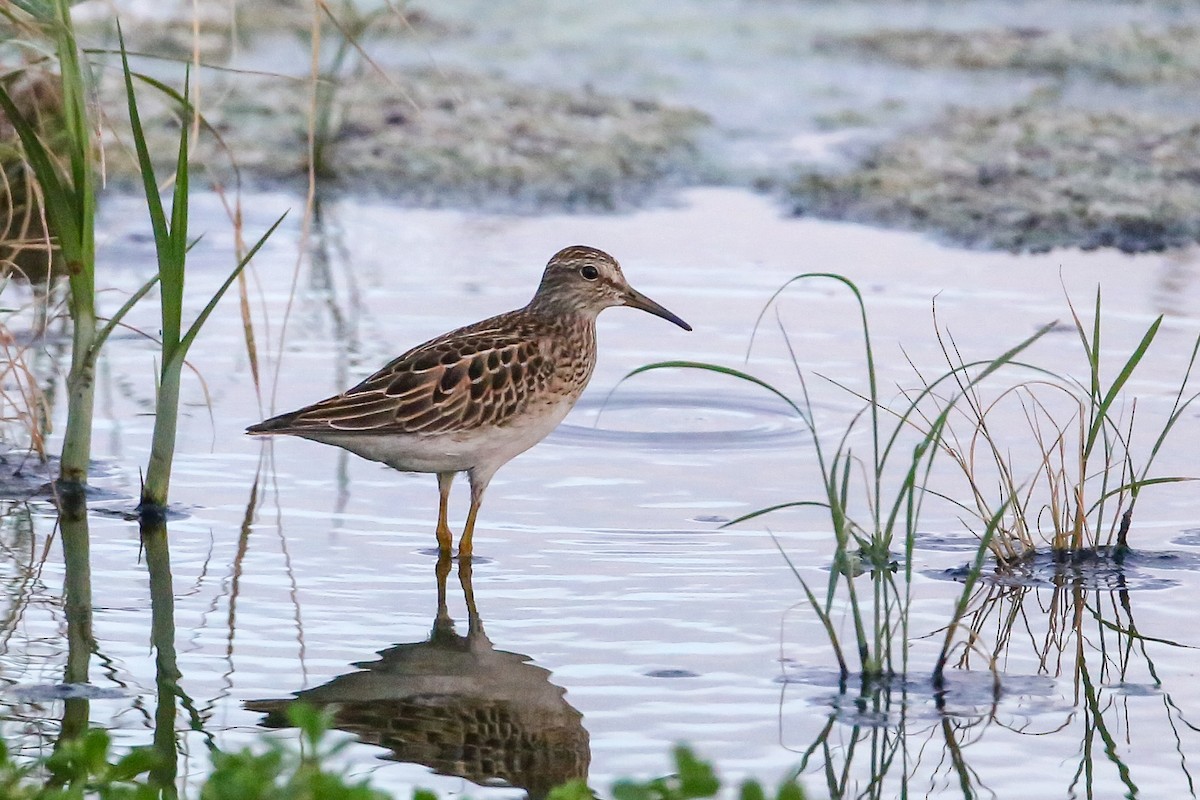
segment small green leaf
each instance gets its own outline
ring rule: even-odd
[[[547,800],[595,800],[596,794],[583,779],[574,779],[552,789],[547,796]],[[415,796],[413,800],[421,800]]]
[[[628,780],[623,780],[615,783],[611,789],[614,800],[659,800],[663,795],[651,792],[649,784],[643,784]]]
[[[720,782],[715,773],[711,764],[697,758],[690,749],[684,746],[677,746],[674,753],[680,782],[681,793],[684,798],[705,798],[714,796],[720,788]]]
[[[108,778],[113,781],[128,781],[158,766],[161,762],[159,755],[151,747],[136,747],[118,760],[108,771]]]
[[[93,776],[101,775],[108,765],[108,757],[111,741],[109,734],[101,729],[95,728],[88,731],[81,740],[81,753],[88,775]]]
[[[332,725],[332,714],[318,709],[305,703],[296,702],[289,706],[287,712],[288,718],[292,725],[300,730],[305,741],[311,744],[315,747]]]
[[[777,793],[777,800],[805,800],[805,793],[798,783],[794,781],[787,781],[781,785]]]
[[[766,800],[765,793],[762,787],[758,782],[751,780],[746,780],[741,786],[739,796],[740,800]]]

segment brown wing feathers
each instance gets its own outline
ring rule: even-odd
[[[526,338],[511,329],[504,335],[493,328],[470,336],[441,337],[404,354],[347,392],[251,427],[251,433],[357,432],[377,434],[394,433],[443,433],[503,423],[522,410],[529,399],[551,379],[552,369],[535,339]]]

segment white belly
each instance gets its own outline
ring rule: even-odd
[[[563,420],[574,404],[575,397],[542,407],[535,413],[525,413],[506,425],[480,428],[471,431],[440,434],[411,434],[381,435],[316,432],[297,434],[312,440],[341,447],[364,458],[384,463],[398,470],[411,472],[436,473],[476,470],[490,474],[501,465],[539,442]]]

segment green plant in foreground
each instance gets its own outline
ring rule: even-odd
[[[140,510],[143,515],[160,512],[166,505],[177,430],[180,383],[187,353],[208,317],[237,277],[287,215],[281,216],[248,251],[186,331],[182,327],[182,312],[187,254],[189,249],[188,232],[189,177],[188,158],[189,127],[185,120],[181,123],[170,218],[166,215],[140,118],[127,53],[121,36],[121,53],[131,127],[155,241],[161,297],[162,350],[151,452],[142,490]],[[186,87],[181,106],[185,113],[191,109]]]
[[[302,704],[294,704],[288,707],[290,722],[301,732],[301,747],[298,751],[273,741],[265,752],[255,753],[248,749],[233,753],[213,752],[213,770],[200,792],[200,800],[388,800],[388,795],[369,787],[366,780],[351,782],[342,774],[328,771],[324,765],[350,744],[348,740],[339,745],[324,746],[323,739],[331,724],[331,715]]]
[[[328,766],[351,741],[330,746],[323,741],[332,721],[330,714],[299,703],[288,706],[289,721],[300,730],[300,748],[273,740],[259,753],[248,749],[229,753],[213,750],[212,771],[199,789],[199,800],[390,800],[391,796],[371,787],[366,779],[354,780]],[[112,761],[111,738],[103,729],[91,729],[76,739],[64,740],[50,757],[19,766],[0,741],[0,800],[148,800],[175,796],[174,786],[158,786],[151,777],[160,757],[149,747],[136,748]],[[670,776],[643,781],[621,780],[612,787],[613,800],[699,800],[716,796],[723,787],[711,764],[696,757],[688,747],[679,746],[673,752],[675,772]],[[786,779],[772,796],[755,780],[744,780],[739,789],[739,800],[804,800],[805,794],[794,779]],[[584,781],[573,781],[550,790],[549,800],[592,800],[596,796]],[[414,800],[438,800],[436,793],[418,788],[413,795]]]
[[[110,761],[111,738],[105,730],[91,729],[79,738],[62,740],[54,752],[40,764],[46,774],[45,779],[38,774],[38,764],[23,766],[13,761],[6,745],[0,740],[0,800],[72,800],[93,797],[103,800],[133,800],[158,797],[157,790],[140,780],[157,762],[157,756],[148,748],[135,748],[114,761]]]

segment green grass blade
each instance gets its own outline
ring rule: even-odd
[[[1089,383],[1085,390],[1093,397],[1100,397],[1098,351],[1099,333],[1100,303],[1100,287],[1097,286],[1094,308],[1093,341],[1089,341],[1087,332],[1068,294],[1066,298],[1076,332],[1082,346],[1089,369]],[[1066,289],[1064,284],[1064,294]]]
[[[792,501],[773,505],[757,510],[738,517],[722,524],[718,527],[722,529],[772,513],[783,509],[801,507],[812,507],[829,508],[828,503],[817,501]]]
[[[788,396],[768,383],[754,376],[739,370],[709,363],[680,360],[672,361],[658,362],[641,366],[627,373],[621,380],[623,381],[645,372],[663,369],[691,369],[712,372],[734,377],[765,389],[782,400],[803,419],[807,419],[805,412]]]
[[[125,302],[108,320],[105,325],[98,329],[94,337],[92,346],[94,353],[98,353],[104,342],[129,310],[143,297],[149,292],[160,279],[159,275],[155,274],[134,293]]]
[[[176,261],[172,241],[174,232],[168,223],[139,111],[122,31],[118,22],[118,33],[130,124],[156,247],[161,285],[162,345],[164,360],[171,357],[178,345],[181,327],[182,285],[183,259]],[[180,203],[176,197],[173,215]]]
[[[1101,351],[1101,286],[1097,284],[1094,308],[1094,314],[1091,347],[1088,357],[1092,367],[1093,385],[1094,396],[1098,397],[1100,392],[1099,356]]]
[[[190,132],[191,128],[186,118],[181,118],[181,132],[176,162],[175,185],[172,201],[172,229],[173,263],[183,264],[187,252],[190,248],[188,241],[188,209],[189,169],[188,164]],[[185,68],[184,91],[181,106],[181,115],[192,114],[190,99],[190,64]]]
[[[164,327],[169,324],[173,330],[174,344],[178,343],[182,325],[182,310],[184,290],[186,257],[188,250],[189,171],[188,164],[190,126],[186,117],[180,120],[180,138],[176,163],[175,182],[173,191],[170,236],[167,243],[169,258],[162,267],[168,268],[163,281],[163,305]],[[185,101],[189,98],[190,70],[185,75]],[[169,358],[174,354],[167,349],[164,341],[164,358]]]
[[[91,127],[88,123],[84,72],[70,16],[70,3],[66,0],[57,0],[55,6],[57,13],[57,47],[63,95],[63,119],[71,144],[69,148],[72,177],[71,189],[75,196],[74,210],[79,215],[75,224],[81,237],[82,259],[90,271],[93,254],[93,228],[91,223],[95,216],[95,198],[92,164],[93,143]]]
[[[1088,437],[1084,450],[1085,461],[1090,453],[1108,415],[1108,411],[1140,362],[1153,341],[1164,318],[1161,314],[1148,329],[1133,352],[1127,360],[1095,410],[1094,421],[1088,433]]]
[[[838,663],[841,676],[843,680],[849,673],[846,661],[831,618],[822,608],[807,583],[800,574],[777,538],[773,533],[768,532],[788,567],[801,586],[808,600],[810,606],[817,615],[826,632]]]
[[[190,326],[187,332],[181,339],[176,358],[181,362],[185,357],[188,350],[202,327],[225,293],[244,268],[284,220],[289,212],[285,212],[275,222],[255,243],[237,265]]]
[[[1123,484],[1107,491],[1088,508],[1089,515],[1104,501],[1128,492],[1135,495],[1144,487],[1177,483],[1184,483],[1200,481],[1200,478],[1189,476],[1159,476],[1161,477],[1149,478],[1143,477]]]

